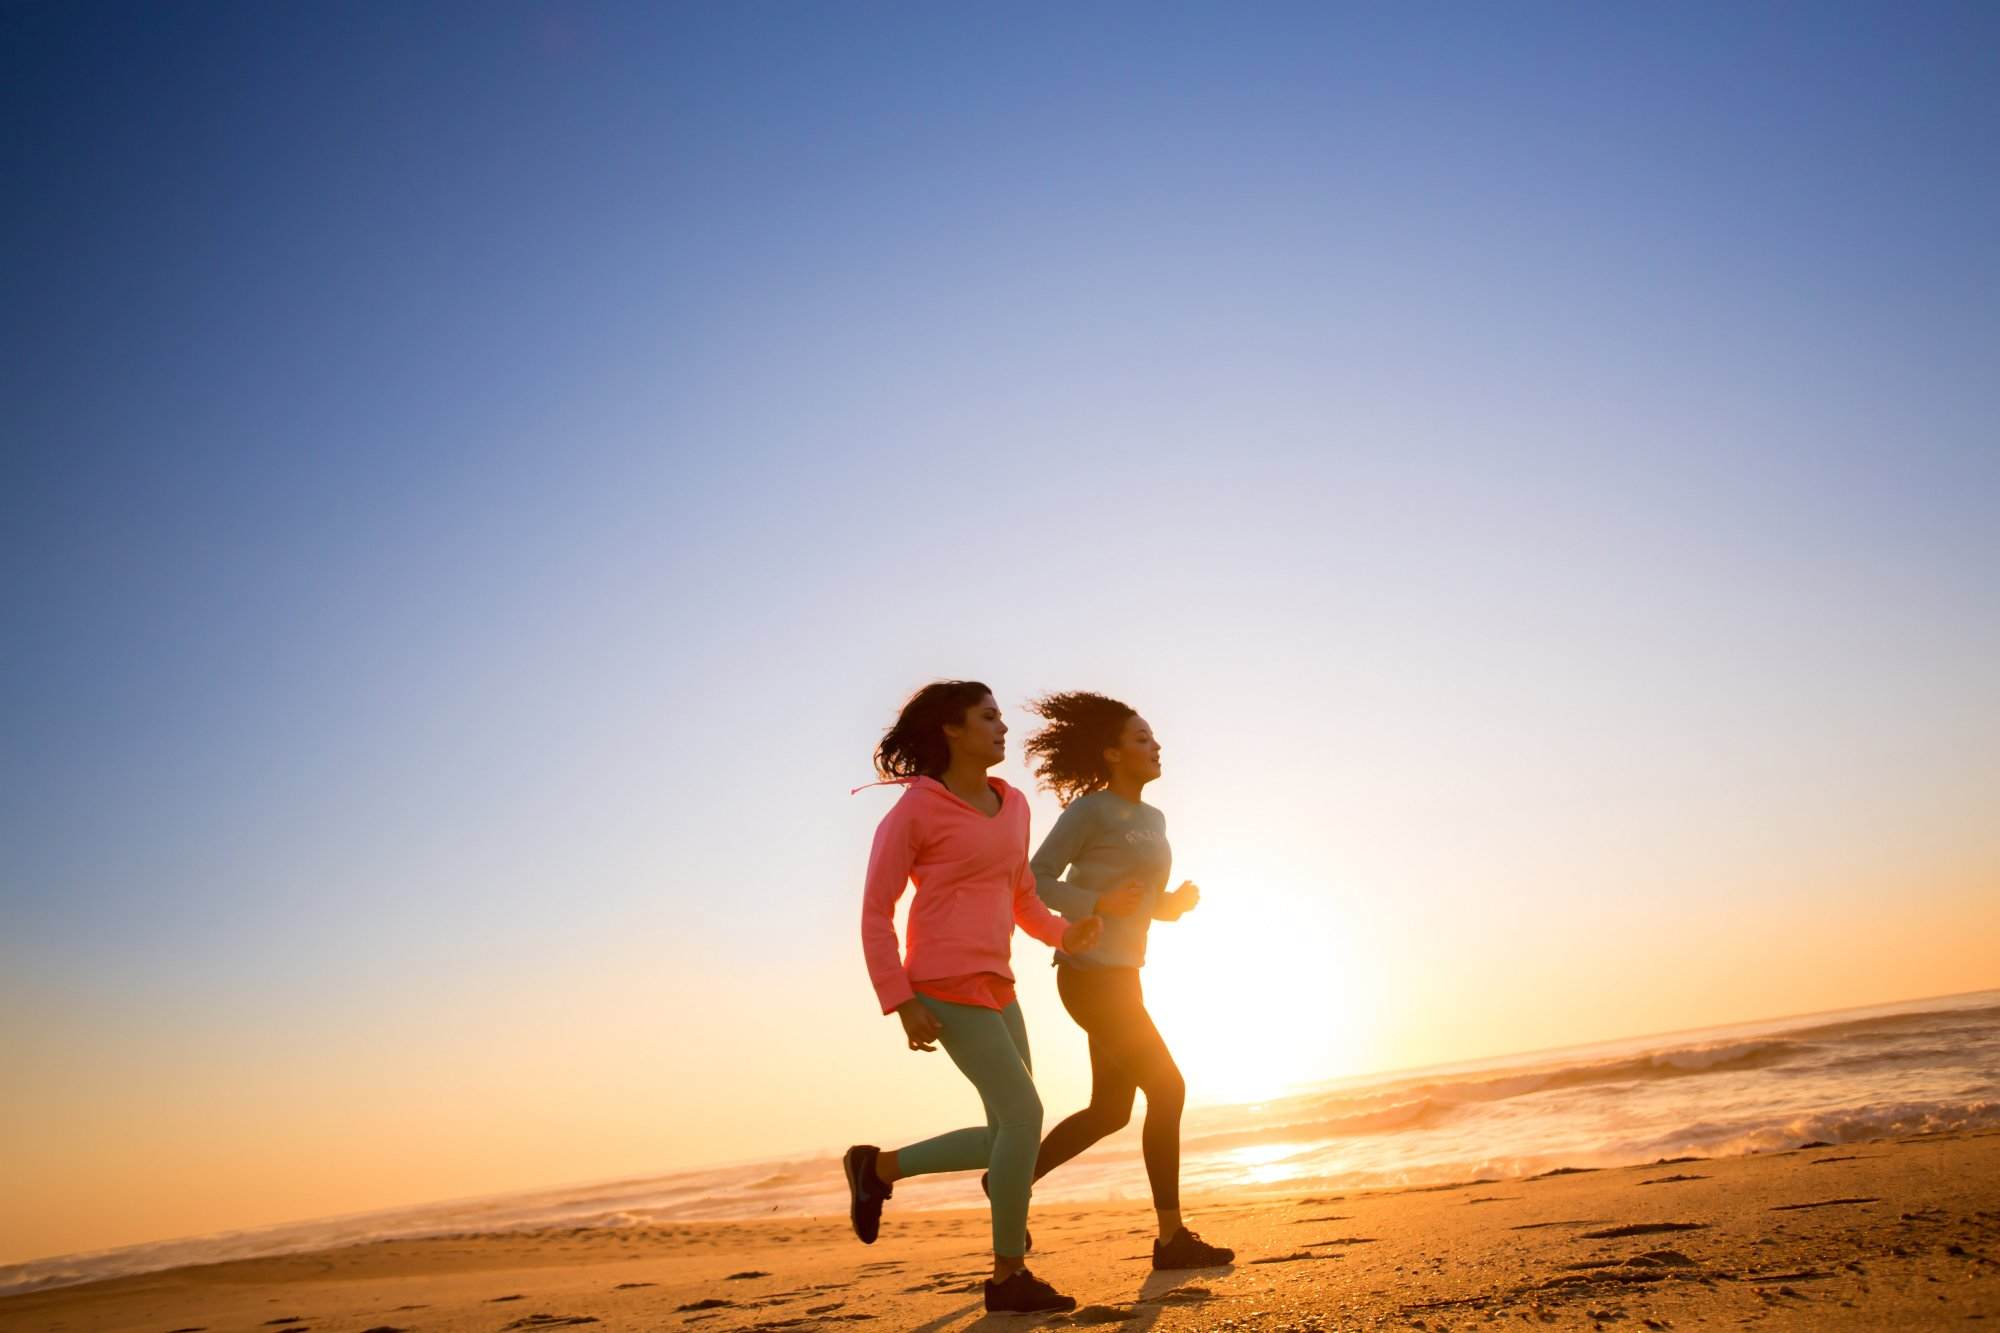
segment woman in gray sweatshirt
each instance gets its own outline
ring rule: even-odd
[[[1196,906],[1200,891],[1191,881],[1168,893],[1171,856],[1162,812],[1140,799],[1144,786],[1161,774],[1161,747],[1145,719],[1119,701],[1090,692],[1047,695],[1029,705],[1046,723],[1025,746],[1040,784],[1066,807],[1031,861],[1041,899],[1071,921],[1102,918],[1101,940],[1087,952],[1057,952],[1058,992],[1067,1011],[1088,1034],[1093,1083],[1090,1105],[1059,1123],[1042,1141],[1034,1173],[1038,1179],[1129,1122],[1136,1091],[1147,1095],[1141,1146],[1160,1226],[1152,1258],[1156,1269],[1196,1268],[1232,1263],[1234,1251],[1207,1244],[1183,1225],[1179,1205],[1179,1137],[1185,1085],[1171,1054],[1145,1008],[1140,978],[1150,923],[1178,919]]]

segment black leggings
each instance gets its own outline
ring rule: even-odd
[[[1093,1081],[1090,1105],[1062,1121],[1042,1141],[1034,1171],[1037,1180],[1129,1122],[1136,1090],[1144,1090],[1148,1102],[1142,1133],[1143,1155],[1156,1208],[1178,1208],[1180,1123],[1186,1084],[1144,1005],[1138,967],[1095,968],[1058,965],[1058,991],[1065,1008],[1088,1035]]]

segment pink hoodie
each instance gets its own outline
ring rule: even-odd
[[[1013,980],[1009,962],[1012,930],[1016,924],[1051,947],[1059,946],[1067,923],[1043,905],[1028,856],[1029,809],[1024,795],[998,778],[987,779],[1002,801],[999,813],[988,818],[932,777],[921,777],[912,782],[876,830],[864,888],[861,936],[870,976],[885,1015],[914,996],[913,982],[987,972]],[[907,957],[899,956],[894,910],[906,887],[914,881],[916,890],[909,912]]]

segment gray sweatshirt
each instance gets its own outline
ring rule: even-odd
[[[1162,900],[1171,868],[1171,853],[1162,812],[1146,803],[1129,801],[1106,790],[1078,797],[1062,813],[1031,860],[1039,896],[1052,909],[1072,922],[1093,914],[1098,897],[1133,879],[1143,888],[1139,910],[1127,917],[1104,916],[1100,943],[1084,955],[1057,954],[1062,961],[1084,966],[1138,967],[1144,964],[1149,925],[1153,919],[1165,919]]]

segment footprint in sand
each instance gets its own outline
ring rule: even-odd
[[[1832,1272],[1817,1270],[1796,1270],[1782,1273],[1759,1275],[1748,1275],[1746,1280],[1754,1284],[1785,1283],[1783,1282],[1826,1280],[1836,1276]]]
[[[1707,1228],[1709,1224],[1686,1222],[1661,1222],[1617,1226],[1595,1231],[1580,1233],[1583,1239],[1612,1239],[1649,1234],[1688,1231]]]
[[[658,1284],[651,1282],[626,1282],[614,1285],[614,1290],[623,1290],[650,1287]]]
[[[1699,1174],[1677,1174],[1640,1181],[1639,1185],[1653,1185],[1663,1183],[1674,1183],[1701,1180],[1709,1178]]]
[[[1875,1197],[1843,1197],[1818,1201],[1773,1206],[1772,1211],[1784,1211],[1807,1210],[1835,1206],[1872,1204],[1880,1200]]]
[[[596,1316],[560,1315],[537,1313],[518,1319],[505,1326],[505,1330],[530,1329],[572,1325],[592,1324],[600,1322]]]
[[[1103,1325],[1127,1321],[1136,1317],[1137,1312],[1129,1309],[1099,1304],[1093,1304],[1079,1308],[1068,1316],[1067,1323],[1081,1325]]]
[[[1421,1186],[1412,1186],[1389,1192],[1393,1194],[1409,1194],[1447,1192],[1475,1186],[1500,1183],[1499,1178],[1481,1177],[1472,1180]]]
[[[745,1270],[728,1275],[724,1280],[733,1281],[754,1279],[772,1276],[768,1272],[757,1270]]]
[[[1613,1268],[1654,1269],[1671,1268],[1694,1268],[1700,1265],[1681,1252],[1670,1250],[1657,1250],[1625,1259],[1602,1259],[1576,1262],[1562,1265],[1563,1271],[1595,1271]]]
[[[676,1307],[676,1312],[681,1313],[724,1308],[734,1306],[734,1302],[726,1299],[718,1298],[703,1298],[703,1299]]]
[[[1699,1267],[1698,1262],[1678,1250],[1662,1249],[1647,1252],[1624,1261],[1628,1266],[1641,1267],[1657,1267],[1688,1268]]]

